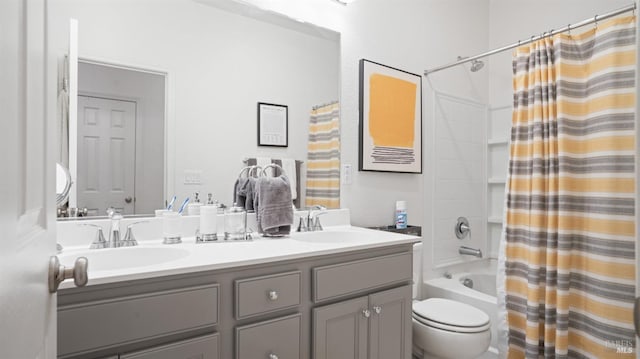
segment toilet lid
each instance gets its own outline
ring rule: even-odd
[[[434,322],[453,327],[472,328],[484,327],[488,324],[490,320],[488,315],[484,312],[470,305],[452,300],[441,298],[430,298],[413,304],[413,311],[416,316],[430,322]]]

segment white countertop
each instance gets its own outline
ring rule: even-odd
[[[368,229],[346,225],[326,226],[324,231],[295,233],[283,238],[269,238],[259,237],[249,241],[226,241],[218,243],[195,243],[195,237],[183,237],[181,244],[163,245],[157,240],[139,240],[139,247],[88,250],[86,245],[67,245],[58,256],[63,265],[71,265],[77,256],[84,256],[89,259],[88,286],[125,281],[229,268],[303,258],[411,243],[419,241],[419,237]],[[73,281],[67,280],[60,284],[61,289],[74,287]]]

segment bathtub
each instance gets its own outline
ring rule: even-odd
[[[489,259],[467,264],[463,266],[456,266],[448,269],[447,276],[426,280],[423,285],[423,298],[437,297],[450,299],[466,303],[484,311],[490,317],[491,323],[491,331],[492,337],[489,352],[480,358],[497,358],[498,351],[497,340],[497,312],[496,279],[497,261]],[[470,286],[465,286],[465,283]]]

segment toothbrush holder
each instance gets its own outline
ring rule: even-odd
[[[162,220],[162,226],[164,241],[163,239],[163,244],[176,244],[181,243],[182,221],[182,215],[176,212],[171,211],[163,213]]]

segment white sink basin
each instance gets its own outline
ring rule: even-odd
[[[58,255],[60,263],[68,267],[72,267],[77,257],[86,257],[88,260],[88,272],[98,271],[122,269],[148,266],[155,265],[176,260],[189,255],[189,251],[185,249],[172,247],[123,247],[125,248],[103,249],[99,249],[65,253]]]
[[[317,243],[348,243],[360,241],[365,241],[371,238],[371,234],[354,231],[318,231],[316,232],[304,232],[296,233],[291,236],[291,239],[304,242]]]

